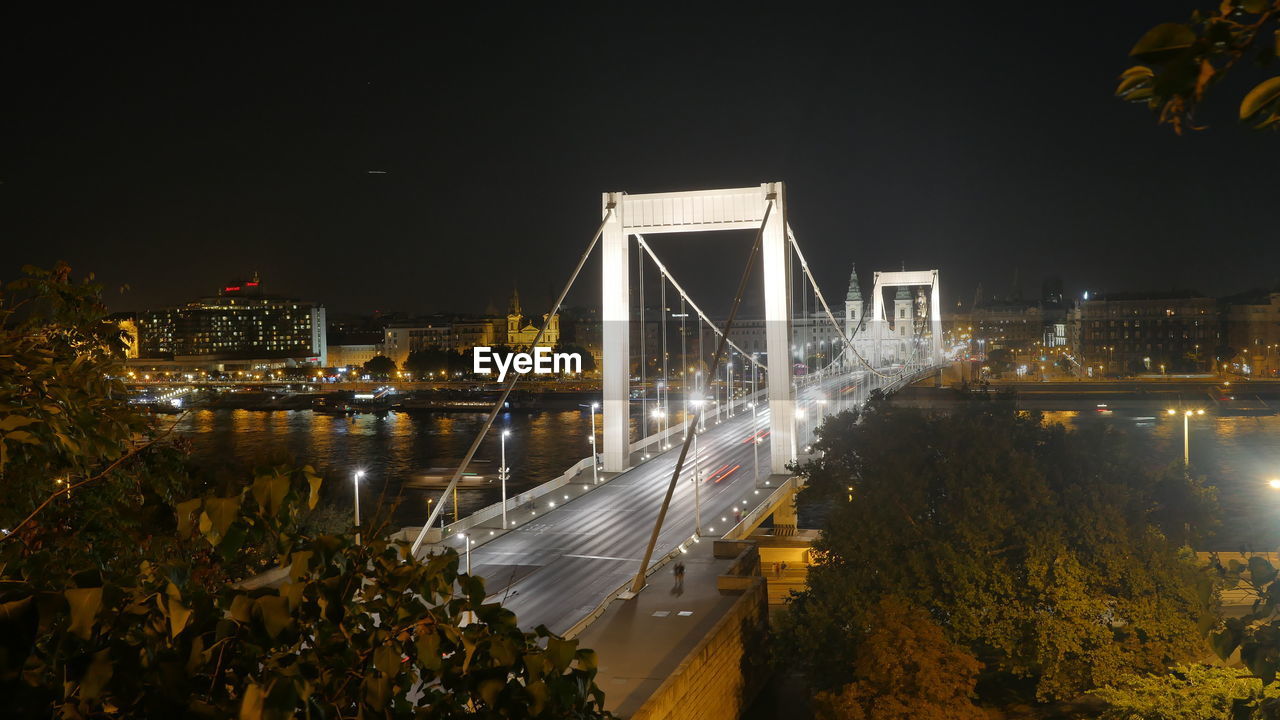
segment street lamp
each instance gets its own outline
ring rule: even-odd
[[[456,536],[464,541],[466,556],[466,571],[469,576],[471,573],[471,558],[470,545],[473,543],[469,539],[468,535],[464,533],[460,533]]]
[[[1204,415],[1204,409],[1191,410],[1187,409],[1183,412],[1184,422],[1184,466],[1189,465],[1189,420],[1192,415]],[[1170,415],[1176,415],[1177,411],[1171,408],[1166,411]]]
[[[359,532],[360,522],[359,485],[359,481],[365,472],[361,470],[357,470],[353,476],[354,515],[354,525],[357,530],[355,534],[355,541],[356,545],[361,545],[361,537]]]
[[[1280,478],[1273,478],[1268,481],[1268,485],[1273,489],[1280,489]]]
[[[598,402],[593,402],[590,407],[591,409],[591,443],[593,467],[593,483],[598,485],[599,481],[598,472],[598,461],[596,433],[596,423],[595,419]]]
[[[501,462],[499,470],[499,476],[501,484],[502,520],[502,526],[504,530],[509,527],[507,519],[507,503],[506,482],[509,477],[509,469],[506,462],[506,454],[505,449],[507,437],[510,435],[510,431],[504,429],[501,434]]]
[[[700,487],[701,477],[699,459],[698,431],[695,425],[692,429],[693,436],[692,441],[693,445],[694,465],[693,482],[694,486],[695,506],[695,524],[696,536],[700,536],[701,532],[700,509]],[[699,409],[703,403],[702,398],[696,398],[689,402]]]

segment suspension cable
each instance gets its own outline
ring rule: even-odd
[[[668,340],[667,323],[668,309],[666,301],[666,275],[665,271],[660,274],[660,307],[661,319],[660,324],[662,360],[661,364],[662,370],[662,383],[668,394],[666,404],[661,405],[663,417],[669,412],[669,404],[670,380],[668,362]]]
[[[445,489],[411,547],[410,555],[415,556],[425,538],[427,532],[442,511],[445,504],[444,499],[455,490],[462,476],[497,417],[503,408],[516,383],[525,373],[512,372],[501,395],[495,403],[482,427],[476,436],[463,459],[453,474],[449,484]],[[568,293],[595,247],[614,212],[614,205],[610,203],[600,225],[586,248],[532,342],[530,346],[537,346],[545,335]]]
[[[725,337],[724,333],[720,330],[692,299],[684,289],[670,273],[665,266],[642,236],[638,234],[634,236],[639,244],[648,254],[658,268],[670,281],[674,289],[687,301],[690,306],[718,337]],[[731,340],[727,340],[729,345],[741,354],[746,355],[745,351]],[[703,354],[701,342],[701,329],[700,327],[699,353]],[[762,368],[765,366],[753,358],[751,361]]]

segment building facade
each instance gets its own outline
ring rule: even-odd
[[[1123,375],[1146,372],[1209,372],[1215,370],[1215,352],[1222,343],[1217,301],[1189,290],[1162,293],[1115,293],[1094,296],[1082,302],[1080,316],[1080,357],[1084,365],[1106,375]]]
[[[1226,345],[1232,349],[1233,357],[1224,359],[1229,369],[1242,374],[1257,377],[1280,377],[1280,292],[1260,291],[1227,298],[1223,300],[1223,313]]]
[[[181,306],[140,313],[137,322],[139,363],[150,361],[179,366],[224,370],[230,367],[304,365],[326,366],[327,336],[325,307],[315,302],[264,294],[256,274],[252,279],[227,284],[213,296],[201,298]]]

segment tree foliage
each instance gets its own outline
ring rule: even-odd
[[[940,626],[925,612],[896,597],[884,597],[871,609],[876,622],[869,630],[865,641],[858,646],[854,662],[855,681],[846,685],[838,692],[819,692],[814,699],[817,720],[982,720],[988,716],[971,702],[980,665],[972,653],[946,639]]]
[[[152,421],[129,406],[121,386],[108,377],[120,374],[110,325],[103,324],[97,286],[72,282],[66,267],[36,272],[6,288],[0,362],[9,363],[0,382],[0,421],[7,453],[0,481],[0,508],[13,532],[0,535],[0,689],[5,717],[26,718],[355,718],[605,718],[595,675],[595,655],[540,628],[524,633],[511,612],[485,600],[484,580],[460,572],[454,551],[417,560],[376,526],[362,528],[363,545],[348,535],[307,534],[307,519],[321,501],[324,481],[311,469],[269,469],[241,482],[203,483],[187,472],[180,450]]]
[[[385,377],[395,372],[397,368],[396,362],[383,355],[378,355],[363,364],[363,368],[365,372],[374,377]]]
[[[1280,671],[1280,573],[1267,557],[1253,554],[1244,562],[1233,559],[1225,564],[1215,560],[1214,566],[1226,586],[1245,590],[1253,599],[1251,609],[1242,616],[1225,618],[1214,628],[1209,637],[1211,647],[1224,661],[1238,651],[1241,662],[1257,677],[1267,684],[1275,682]]]
[[[1182,545],[1211,523],[1212,492],[1177,468],[1156,472],[1142,465],[1125,436],[1103,427],[1070,431],[1015,409],[1010,399],[972,399],[951,414],[930,414],[873,398],[864,416],[846,412],[831,419],[818,431],[820,458],[800,468],[810,484],[800,495],[801,510],[813,502],[830,506],[804,592],[793,597],[780,640],[817,689],[836,688],[856,679],[856,650],[878,622],[873,608],[879,597],[890,593],[928,611],[952,640],[972,649],[985,666],[986,678],[1030,681],[1040,699],[1067,698],[1127,671],[1154,671],[1195,654],[1214,616],[1214,584]]]
[[[1180,665],[1158,674],[1124,676],[1093,693],[1108,706],[1098,717],[1102,720],[1258,720],[1275,718],[1280,710],[1280,687],[1265,687],[1261,681],[1238,669],[1203,665]]]
[[[1164,23],[1157,25],[1141,37],[1130,52],[1130,56],[1143,63],[1129,68],[1121,76],[1115,95],[1125,100],[1143,103],[1156,113],[1159,123],[1170,124],[1179,135],[1186,128],[1195,127],[1194,116],[1209,91],[1242,61],[1252,62],[1261,67],[1269,67],[1275,62],[1280,43],[1280,0],[1223,0],[1215,11],[1193,13],[1189,23]],[[1280,75],[1263,80],[1246,93],[1239,104],[1239,118],[1257,128],[1280,128]]]

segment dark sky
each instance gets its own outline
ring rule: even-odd
[[[862,270],[939,267],[946,297],[969,299],[980,281],[988,294],[1005,292],[1016,267],[1030,296],[1046,273],[1059,273],[1070,291],[1189,287],[1224,294],[1280,278],[1280,246],[1275,237],[1278,135],[1251,134],[1233,120],[1239,89],[1223,87],[1204,132],[1179,139],[1140,108],[1113,100],[1111,91],[1134,41],[1155,22],[1184,19],[1199,2],[1128,0],[1115,3],[846,3],[839,5],[712,3],[537,4],[401,3],[396,11],[353,3],[269,10],[183,7],[129,15],[113,2],[108,14],[86,14],[65,5],[44,16],[6,16],[0,188],[1,278],[12,278],[22,264],[64,260],[130,292],[110,297],[115,310],[182,302],[257,269],[271,290],[316,299],[337,311],[481,309],[519,283],[527,306],[544,306],[598,223],[601,190],[644,192],[787,181],[792,224],[829,297],[842,297],[851,260]],[[679,275],[712,307],[726,305],[746,251],[742,237],[713,240],[706,234],[657,243]],[[574,299],[598,304],[598,278]]]

